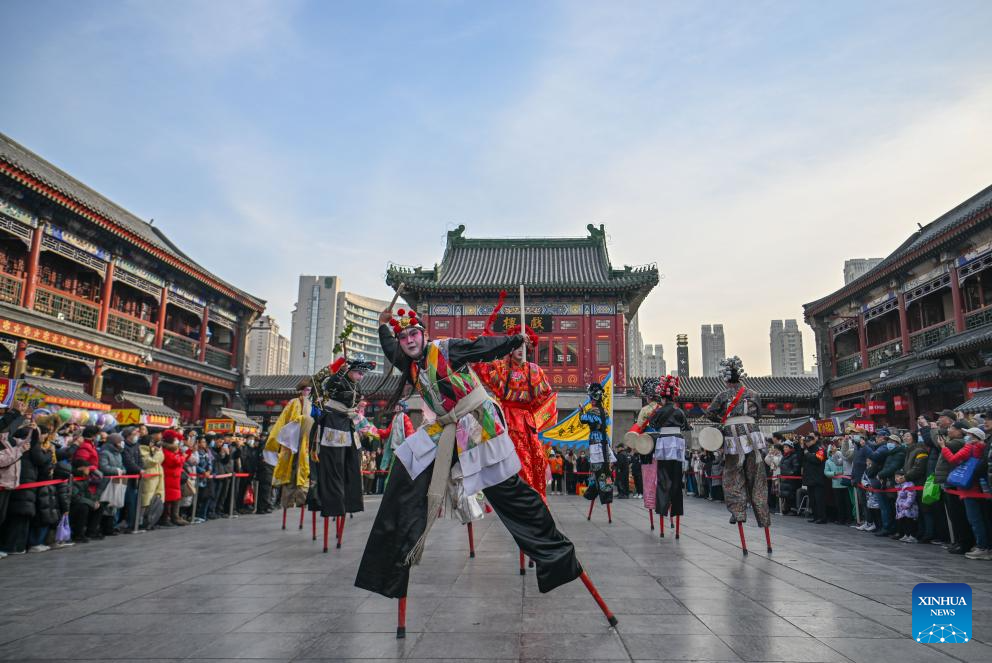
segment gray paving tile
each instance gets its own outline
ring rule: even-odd
[[[573,634],[563,638],[560,634],[536,634],[528,633],[520,637],[520,660],[556,660],[611,661],[615,660],[626,661],[630,658],[620,640],[613,633],[593,633]]]
[[[454,633],[424,633],[420,637],[408,658],[437,660],[447,658],[518,658],[520,654],[519,636],[502,634],[481,634],[470,637]]]
[[[846,663],[846,657],[811,637],[780,637],[733,635],[725,635],[724,640],[744,661],[777,661],[803,663]]]
[[[235,633],[216,636],[209,643],[193,652],[192,656],[199,658],[224,658],[233,660],[282,658],[291,659],[307,650],[315,639],[316,635],[297,633]]]
[[[309,647],[298,656],[302,659],[310,659],[317,658],[324,659],[336,657],[367,660],[372,659],[405,659],[417,643],[420,634],[410,633],[405,640],[397,640],[394,633],[348,633],[328,633],[311,642]]]
[[[822,642],[856,663],[877,663],[881,661],[899,661],[899,663],[940,663],[954,660],[951,656],[957,657],[959,651],[964,652],[968,645],[957,646],[952,650],[948,647],[948,656],[935,646],[922,645],[907,637],[902,640],[892,640],[853,638],[823,638]]]
[[[633,659],[683,661],[740,661],[743,660],[719,638],[714,635],[657,635],[623,634],[622,639]]]

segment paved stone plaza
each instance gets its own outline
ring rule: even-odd
[[[395,640],[396,603],[353,588],[353,578],[378,498],[366,500],[369,511],[349,521],[343,548],[324,555],[311,539],[309,513],[304,531],[298,530],[298,510],[284,533],[276,514],[130,536],[48,553],[6,558],[0,565],[0,660],[175,660],[260,659],[278,661],[404,659],[496,661],[533,660],[868,661],[992,661],[992,635],[992,564],[948,556],[938,546],[898,544],[835,525],[810,526],[804,519],[775,517],[773,558],[766,556],[760,529],[747,528],[753,551],[745,560],[723,505],[689,498],[680,542],[649,533],[647,515],[638,500],[616,502],[613,525],[607,525],[605,509],[597,505],[592,522],[585,521],[586,500],[553,496],[552,505],[562,528],[577,544],[582,562],[621,621],[614,632],[579,582],[540,596],[533,573],[520,578],[513,542],[493,514],[476,524],[477,558],[468,559],[465,528],[445,519],[434,528],[424,564],[413,572],[406,641]],[[930,647],[911,641],[911,591],[916,582],[967,581],[974,589],[974,643]]]

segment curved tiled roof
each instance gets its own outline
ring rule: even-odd
[[[462,292],[473,289],[488,291],[515,288],[521,285],[563,291],[578,289],[585,291],[648,291],[660,281],[657,266],[652,264],[613,270],[607,251],[604,228],[588,225],[589,236],[582,238],[533,238],[477,239],[464,237],[464,225],[448,233],[447,245],[441,263],[432,269],[391,265],[387,274],[387,283],[395,287],[402,281],[410,291]]]
[[[755,390],[761,399],[814,399],[819,397],[820,389],[819,379],[814,377],[750,377],[744,379],[743,383]],[[726,387],[723,380],[716,377],[689,377],[680,380],[680,401],[710,400]],[[627,387],[639,387],[645,378],[637,377],[627,377]]]
[[[928,254],[944,246],[958,235],[974,225],[992,217],[992,186],[989,186],[921,228],[907,239],[878,265],[857,279],[831,294],[804,306],[807,319],[846,299],[872,287],[902,267],[908,266]]]
[[[265,302],[223,281],[198,264],[185,254],[158,229],[105,197],[21,145],[4,134],[0,132],[0,162],[5,162],[52,190],[65,199],[106,220],[111,224],[102,227],[155,255],[156,250],[165,255],[156,255],[160,259],[172,258],[173,266],[205,283],[225,295],[233,298],[258,311],[263,310]],[[32,189],[39,190],[36,186],[4,168],[0,168],[2,172]],[[38,192],[51,198],[45,190]]]
[[[297,392],[297,384],[311,376],[304,374],[302,375],[267,375],[251,376],[251,385],[244,389],[244,396],[249,399],[270,398],[275,400],[293,397]],[[369,375],[362,382],[363,387],[367,389],[374,389],[374,393],[365,393],[369,397],[384,397],[391,396],[398,387],[402,379],[400,375],[394,374],[384,379],[381,375]]]

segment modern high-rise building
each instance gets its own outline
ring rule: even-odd
[[[707,324],[701,326],[701,337],[702,369],[704,377],[718,377],[719,362],[726,357],[724,330],[722,324]]]
[[[275,319],[268,315],[260,317],[250,328],[247,337],[247,375],[277,375],[289,373],[290,341],[279,333],[279,326]]]
[[[353,325],[353,331],[348,341],[348,357],[361,356],[377,363],[376,374],[384,371],[384,358],[378,342],[378,313],[388,306],[389,302],[343,291],[339,277],[301,275],[299,281],[298,296],[292,319],[289,372],[293,374],[311,374],[332,362],[334,358],[333,350],[338,338],[349,322]]]
[[[770,328],[770,341],[772,377],[801,377],[805,374],[802,338],[801,332],[796,319],[772,320]]]
[[[635,314],[628,323],[627,332],[627,374],[633,376],[645,376],[644,351],[643,337],[639,330],[639,325],[638,314]]]
[[[685,334],[679,334],[677,337],[677,356],[678,374],[680,378],[686,378],[690,376],[688,345],[688,336]]]
[[[658,377],[667,374],[667,366],[664,357],[664,349],[662,344],[649,345],[643,346],[644,366],[644,371],[643,375],[646,377]]]
[[[872,258],[866,259],[862,258],[845,260],[844,265],[844,284],[846,285],[855,280],[869,271],[879,264],[884,259],[880,258]]]

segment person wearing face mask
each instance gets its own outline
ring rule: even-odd
[[[420,561],[429,532],[451,484],[468,496],[481,490],[521,550],[535,562],[539,591],[543,593],[581,577],[588,587],[592,586],[576,558],[573,544],[557,528],[548,507],[536,491],[519,478],[520,463],[503,414],[472,369],[470,364],[502,358],[525,342],[524,336],[429,340],[416,312],[408,311],[395,318],[387,308],[380,317],[379,337],[384,354],[437,417],[436,421],[415,431],[397,450],[395,462],[363,555],[354,585],[405,602],[411,566]],[[613,624],[616,620],[600,600],[600,606]]]
[[[781,503],[781,512],[785,515],[799,515],[797,508],[796,496],[801,485],[801,479],[783,478],[780,481],[779,491]],[[801,453],[796,451],[795,444],[792,440],[786,440],[783,444],[782,455],[779,467],[781,477],[799,477],[801,472]]]
[[[122,462],[127,475],[139,475],[143,470],[143,464],[141,456],[139,441],[140,434],[137,428],[127,427],[122,430],[123,446],[121,453]],[[125,534],[135,532],[135,527],[139,497],[138,484],[138,479],[129,479],[125,495],[125,507],[119,511],[119,521],[125,525],[122,530]]]
[[[807,521],[816,524],[826,524],[826,480],[824,472],[827,458],[827,452],[823,447],[818,435],[814,432],[804,442],[804,450],[802,462],[802,468],[803,484],[809,489],[809,498],[812,515]]]
[[[104,478],[99,489],[101,496],[113,477],[126,474],[123,458],[124,439],[120,434],[115,433],[109,435],[107,440],[99,451],[99,469]],[[119,509],[106,502],[102,502],[101,506],[100,527],[102,534],[106,536],[116,536],[118,532],[115,526]]]
[[[951,542],[947,547],[948,553],[964,555],[976,544],[968,522],[963,502],[959,497],[942,490],[942,499],[950,525],[949,537]],[[951,424],[944,435],[937,434],[936,440],[939,456],[934,473],[934,479],[943,489],[949,474],[955,466],[951,459],[965,446],[965,433],[971,426],[965,421],[959,420]]]
[[[949,494],[949,498],[956,504],[960,503],[965,515],[965,523],[959,524],[960,515],[956,507],[957,520],[952,520],[955,535],[961,532],[960,539],[968,541],[961,544],[961,548],[968,559],[992,561],[992,549],[989,544],[988,531],[982,511],[982,498],[963,497]],[[952,451],[946,444],[941,450],[942,457],[953,469],[973,459],[984,459],[986,446],[984,430],[971,426],[964,431],[963,446],[956,451]],[[977,491],[981,469],[980,465],[978,470],[974,472],[969,485],[957,484],[954,488],[967,491]],[[973,542],[974,548],[967,544]]]
[[[843,475],[843,454],[838,446],[832,445],[828,451],[828,456],[824,468],[824,476],[831,480],[831,489],[833,497],[833,503],[836,511],[834,522],[841,525],[848,525],[852,518],[852,511],[848,488],[843,483],[839,475]]]
[[[884,442],[887,452],[882,467],[876,475],[883,487],[887,489],[896,487],[895,474],[903,470],[906,460],[907,450],[900,435],[890,432]],[[894,539],[902,538],[897,529],[895,520],[895,506],[896,494],[889,492],[884,492],[879,495],[883,516],[883,522],[887,522],[881,533],[876,533],[876,536],[888,536]]]

